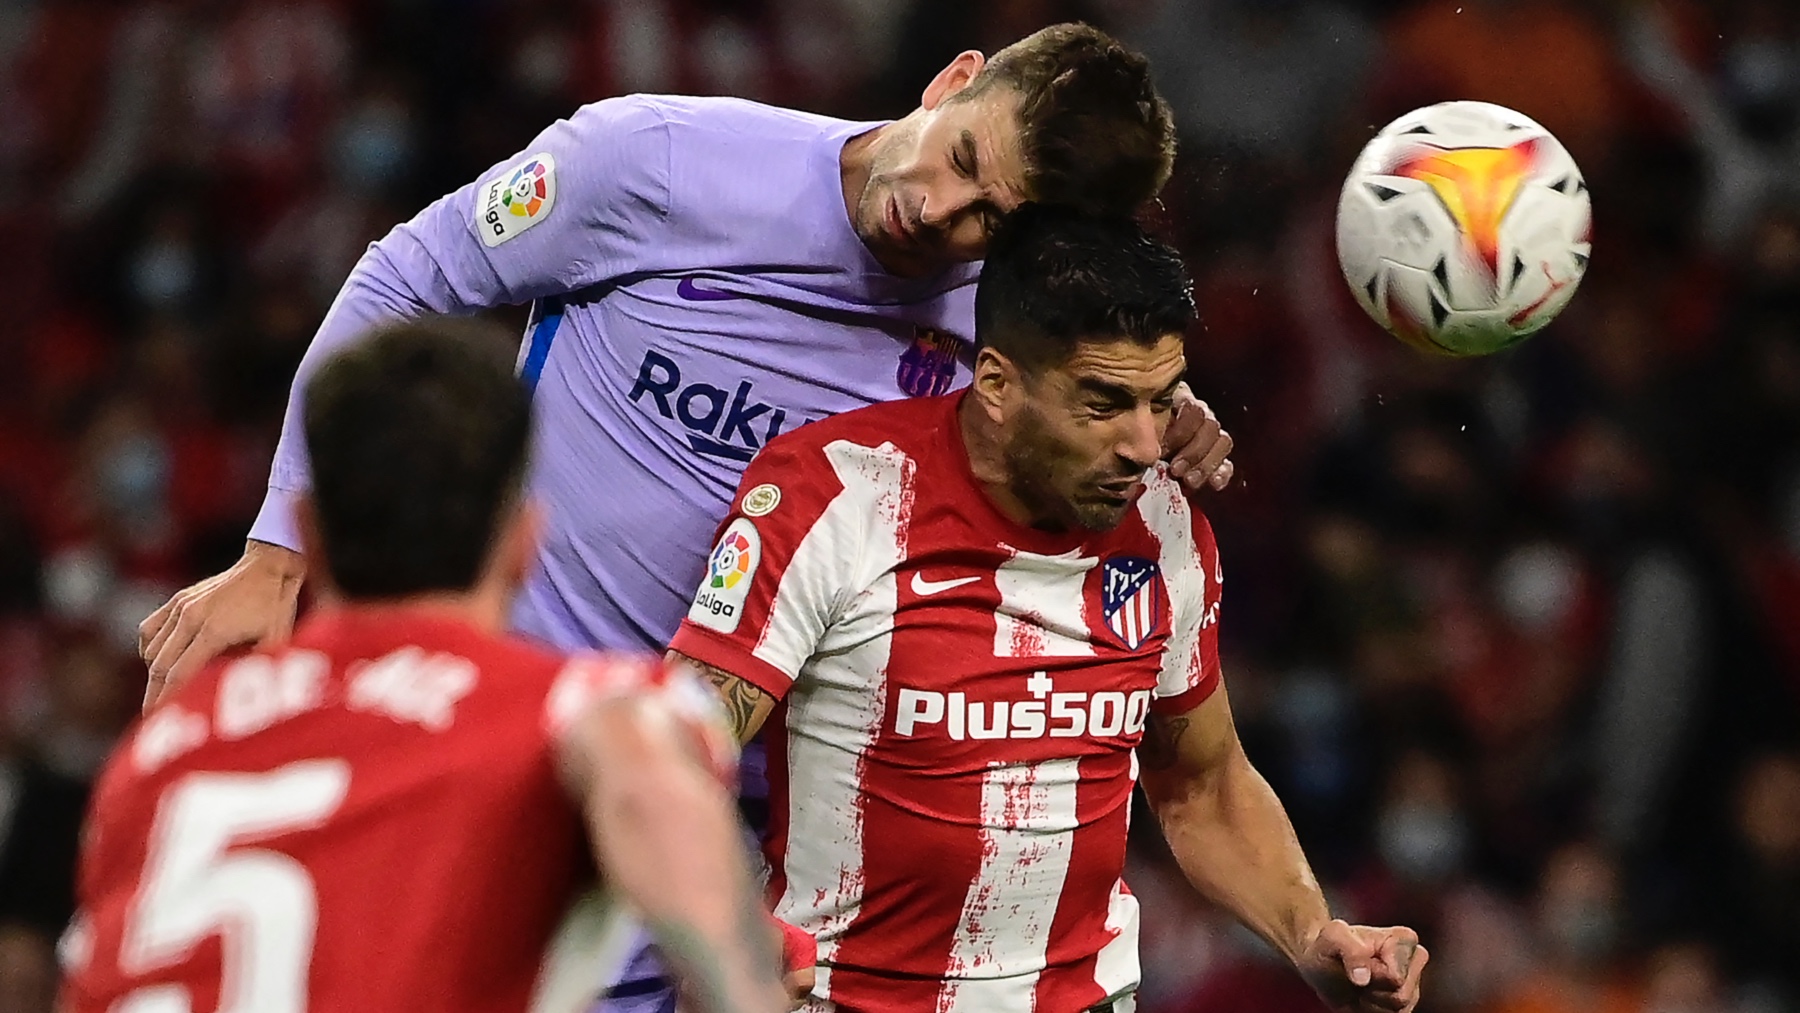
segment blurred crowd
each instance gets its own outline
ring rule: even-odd
[[[173,589],[232,563],[258,506],[292,371],[342,278],[367,243],[588,100],[630,91],[722,92],[862,119],[904,114],[933,72],[960,48],[994,49],[1046,23],[1081,18],[1112,29],[1150,54],[1182,131],[1182,157],[1155,219],[1189,255],[1203,318],[1190,339],[1191,382],[1237,437],[1238,486],[1207,500],[1226,558],[1226,674],[1249,752],[1283,797],[1337,909],[1349,919],[1415,925],[1433,950],[1425,1009],[1474,1013],[1753,1013],[1800,1009],[1800,4],[1779,0],[0,0],[0,229],[12,247],[0,284],[0,1013],[47,1010],[86,787],[141,696],[135,625]],[[1422,358],[1376,330],[1350,298],[1331,253],[1336,190],[1357,149],[1389,118],[1448,97],[1492,100],[1532,115],[1564,140],[1589,178],[1597,215],[1592,270],[1563,318],[1517,350],[1474,362]],[[1321,1008],[1267,949],[1202,904],[1180,879],[1143,818],[1131,875],[1144,907],[1145,1013],[1287,1013]]]

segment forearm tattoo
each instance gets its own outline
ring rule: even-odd
[[[1174,766],[1179,756],[1180,743],[1191,722],[1187,716],[1165,717],[1152,714],[1147,722],[1144,735],[1137,748],[1140,764],[1146,769],[1164,771]]]
[[[715,687],[736,735],[740,741],[746,739],[754,728],[757,714],[766,702],[774,702],[771,695],[745,680],[719,668],[699,662],[692,662]]]

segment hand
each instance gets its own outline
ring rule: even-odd
[[[139,653],[150,669],[143,709],[148,710],[172,689],[221,652],[245,644],[265,644],[285,638],[292,630],[304,566],[301,555],[283,547],[252,541],[239,561],[226,571],[181,590],[139,625]]]
[[[1419,1002],[1421,975],[1430,955],[1411,928],[1354,926],[1335,919],[1322,929],[1298,959],[1299,970],[1333,1009],[1366,1013],[1411,1013]]]
[[[1229,455],[1233,447],[1233,439],[1222,428],[1216,416],[1206,403],[1197,399],[1185,382],[1177,387],[1173,417],[1164,436],[1164,455],[1170,462],[1170,473],[1193,490],[1209,484],[1214,490],[1222,490],[1231,482],[1235,469]]]

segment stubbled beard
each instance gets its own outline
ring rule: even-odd
[[[1056,476],[1072,456],[1049,431],[1040,414],[1028,408],[1021,412],[1013,431],[1001,450],[1008,472],[1010,490],[1033,516],[1033,527],[1058,532],[1077,527],[1093,531],[1108,531],[1122,523],[1127,506],[1113,506],[1093,501],[1078,501],[1059,491]]]

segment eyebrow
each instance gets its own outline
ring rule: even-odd
[[[979,160],[976,142],[972,131],[965,129],[961,132],[960,144],[968,164],[970,176],[979,180]]]
[[[1112,401],[1128,403],[1136,403],[1139,397],[1134,390],[1114,383],[1087,377],[1076,379],[1076,387],[1083,392],[1098,395]],[[1177,377],[1148,400],[1156,401],[1172,396],[1181,382],[1181,377]]]

